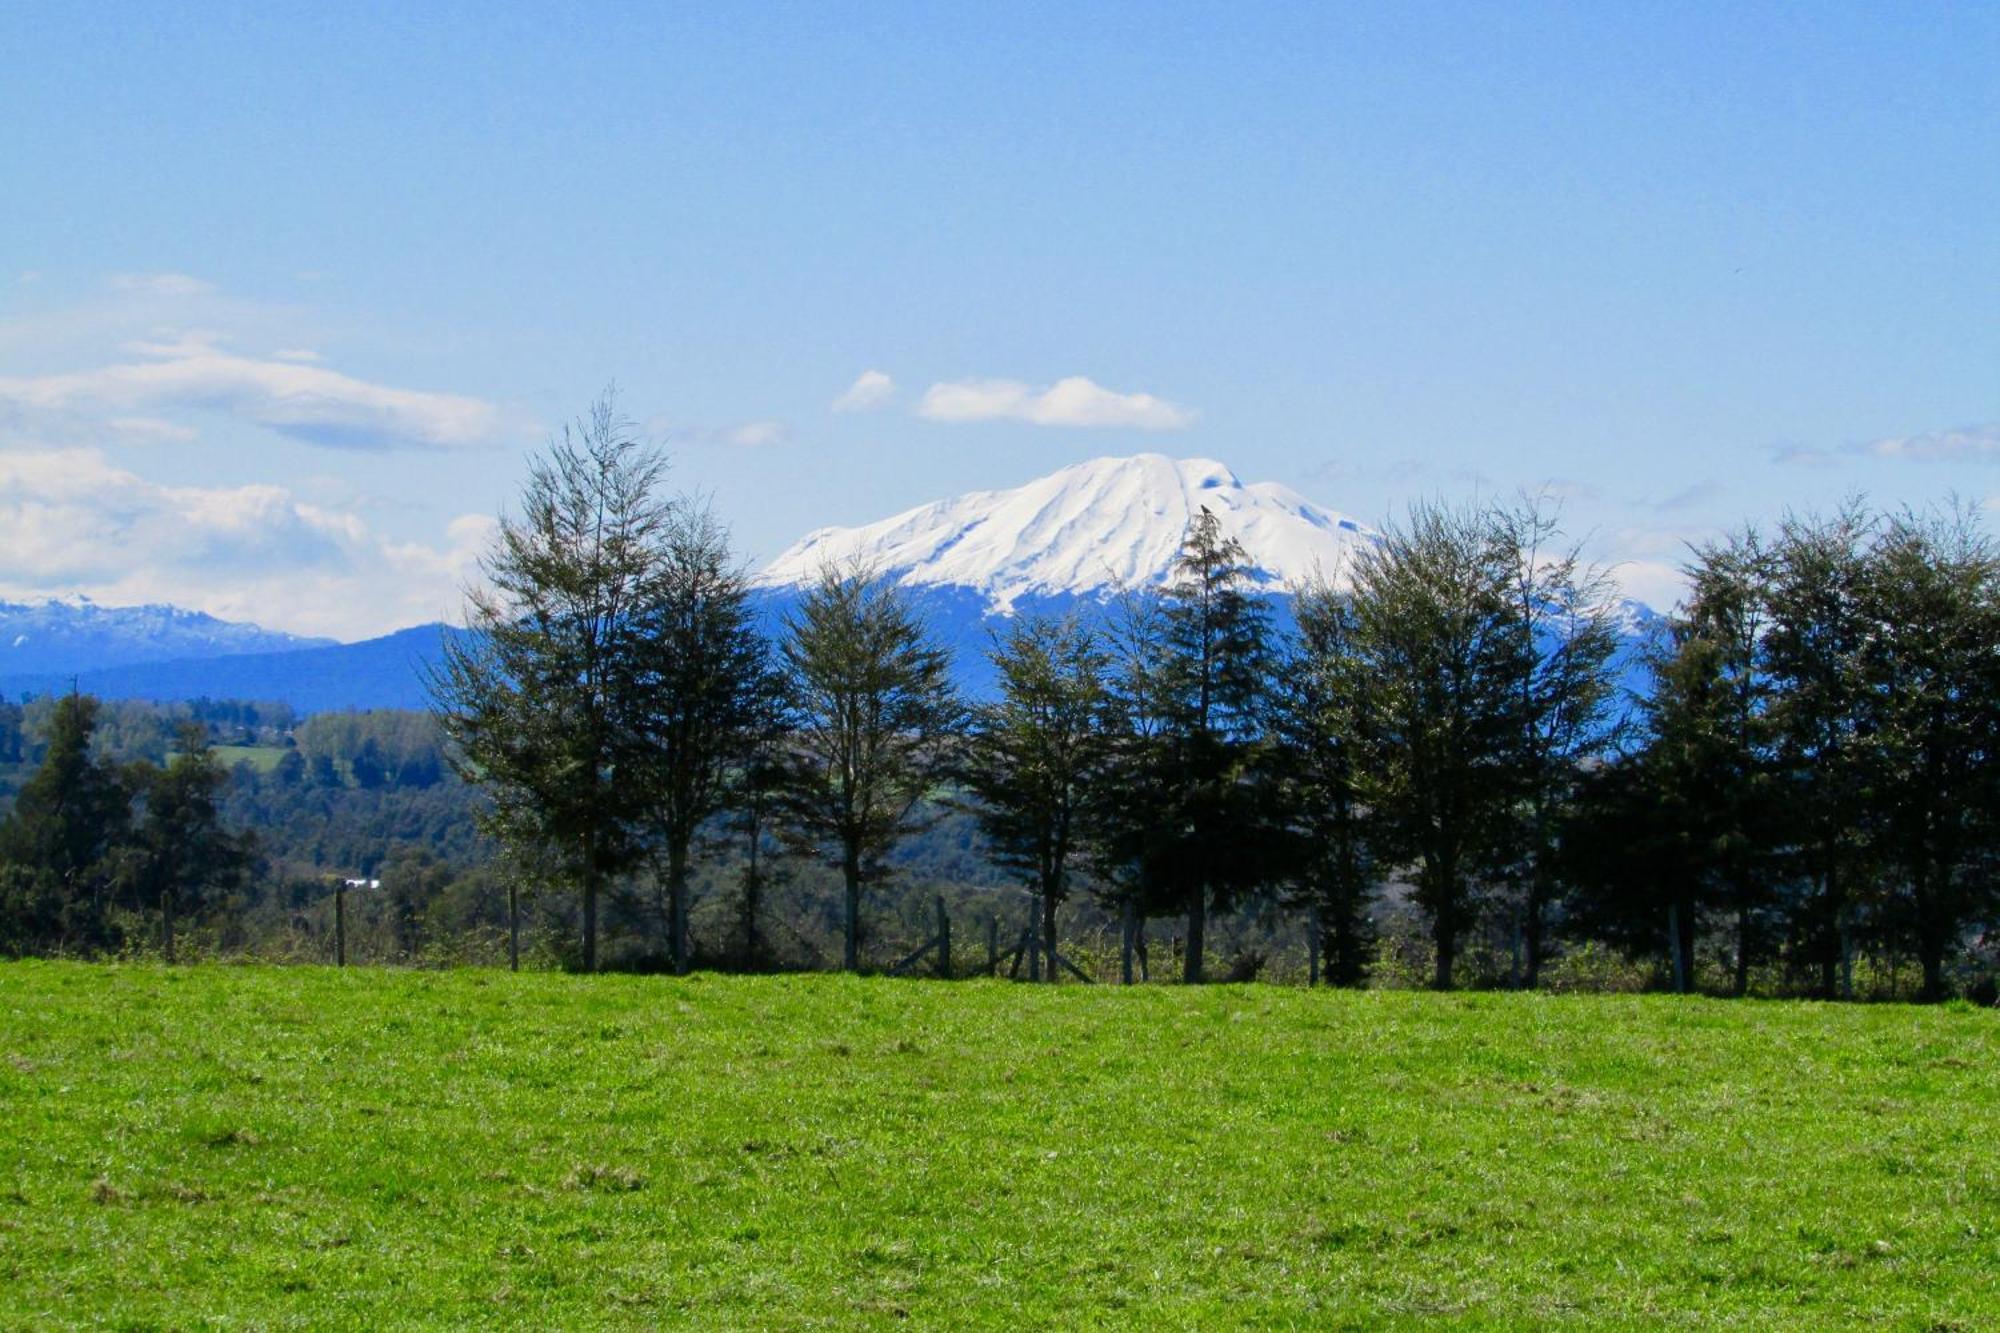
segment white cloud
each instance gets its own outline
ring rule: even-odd
[[[1877,457],[1923,461],[1944,461],[2000,457],[2000,423],[1988,423],[1949,430],[1929,432],[1912,436],[1877,440],[1864,446],[1864,451]]]
[[[883,407],[893,398],[896,386],[892,377],[885,372],[872,369],[865,371],[831,403],[831,410],[838,412],[866,411]]]
[[[972,380],[932,384],[917,409],[919,415],[934,420],[952,422],[1012,419],[1048,426],[1081,427],[1117,427],[1150,430],[1180,430],[1192,425],[1196,413],[1190,409],[1146,393],[1120,393],[1105,388],[1082,376],[1071,376],[1043,389],[1011,380]]]
[[[314,364],[323,361],[322,355],[312,348],[283,348],[274,351],[272,355],[275,359],[289,362]]]
[[[1645,604],[1658,612],[1667,613],[1677,606],[1687,592],[1687,579],[1681,566],[1661,561],[1635,559],[1618,562],[1610,567],[1610,574],[1625,596]]]
[[[144,296],[177,297],[206,295],[217,291],[213,284],[186,274],[167,272],[150,274],[113,274],[105,282],[114,291]]]
[[[377,450],[404,447],[461,447],[489,440],[502,428],[501,413],[492,404],[467,396],[380,386],[326,368],[232,354],[215,348],[211,334],[187,334],[134,347],[149,359],[76,372],[27,377],[0,377],[0,402],[41,409],[99,409],[133,415],[182,407],[228,412],[305,442],[331,448]]]
[[[264,484],[211,488],[161,485],[116,466],[94,449],[0,450],[0,597],[20,599],[80,592],[105,605],[168,602],[298,632],[357,638],[459,614],[463,583],[473,575],[494,527],[492,518],[464,515],[448,525],[441,545],[392,540],[372,530],[358,514],[303,502],[284,488]]]
[[[764,447],[783,443],[790,438],[790,428],[785,422],[777,420],[759,420],[744,423],[727,429],[721,435],[725,443],[740,447]]]

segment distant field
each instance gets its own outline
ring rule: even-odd
[[[276,767],[287,751],[283,746],[249,746],[220,745],[211,747],[212,754],[224,769],[233,768],[240,764],[247,763],[260,773],[268,773]]]
[[[908,1315],[928,1326],[1376,1326],[1445,1315],[1480,1324],[1994,1327],[2000,1320],[2000,1015],[1970,1010],[1637,998],[952,984],[824,977],[655,979],[465,972],[0,964],[0,1326],[394,1325],[889,1325]]]

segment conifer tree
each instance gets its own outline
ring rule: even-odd
[[[964,714],[949,675],[949,654],[933,642],[904,591],[864,570],[827,567],[786,619],[781,654],[795,745],[785,806],[794,838],[840,870],[844,888],[843,965],[850,972],[860,967],[860,907],[865,887],[886,877],[886,853],[922,823],[920,807],[953,763]]]
[[[1499,538],[1488,511],[1421,504],[1357,558],[1354,574],[1354,642],[1370,678],[1379,760],[1366,771],[1363,786],[1375,843],[1387,863],[1410,867],[1415,900],[1431,917],[1436,987],[1450,988],[1463,935],[1474,921],[1483,896],[1498,878],[1513,840],[1512,820],[1521,797],[1520,740],[1527,725],[1520,682],[1532,668],[1533,645],[1522,631],[1512,595],[1515,573],[1510,546]]]
[[[1074,617],[1062,620],[1026,617],[1016,620],[996,643],[991,656],[999,678],[1000,698],[977,711],[965,769],[966,784],[976,799],[974,813],[1000,865],[1023,876],[1033,885],[1041,910],[1042,953],[1049,961],[1048,980],[1057,980],[1056,911],[1070,894],[1072,870],[1087,832],[1091,791],[1107,772],[1110,754],[1108,655],[1094,631]]]
[[[683,503],[672,513],[659,541],[659,560],[638,613],[639,688],[646,700],[636,711],[638,767],[629,777],[650,795],[668,893],[668,946],[676,972],[689,966],[688,883],[691,850],[698,832],[731,798],[733,777],[741,772],[759,738],[768,730],[778,691],[766,643],[753,624],[747,579],[731,552],[726,531],[707,508]]]
[[[1370,850],[1361,774],[1373,762],[1370,681],[1355,646],[1352,598],[1323,581],[1302,588],[1296,600],[1297,642],[1280,676],[1276,722],[1279,744],[1277,756],[1293,838],[1291,873],[1297,888],[1294,900],[1316,916],[1320,936],[1318,944],[1327,984],[1350,987],[1365,984],[1373,958],[1375,934],[1368,910],[1377,890],[1376,867]]]
[[[1249,588],[1251,570],[1242,544],[1224,534],[1218,517],[1203,507],[1190,525],[1170,584],[1153,610],[1130,621],[1144,635],[1128,644],[1120,688],[1126,721],[1115,782],[1118,791],[1110,817],[1109,859],[1125,867],[1144,913],[1180,909],[1187,916],[1182,979],[1192,985],[1204,980],[1207,916],[1280,877],[1284,844],[1268,765],[1269,687],[1273,661],[1268,607]]]
[[[100,706],[95,698],[71,694],[57,701],[50,719],[47,746],[40,765],[16,795],[12,810],[0,825],[0,950],[19,953],[102,949],[113,943],[108,910],[111,903],[113,855],[128,835],[131,797],[119,774],[91,754]]]
[[[178,924],[215,904],[244,881],[253,857],[248,839],[225,828],[218,803],[229,776],[216,761],[201,725],[190,723],[180,728],[177,751],[163,769],[142,768],[137,785],[144,805],[124,870],[124,879],[136,906],[160,913],[163,952],[168,963],[176,960]]]
[[[455,747],[454,762],[463,778],[485,785],[493,804],[483,817],[487,830],[529,863],[552,868],[579,892],[582,909],[582,967],[589,972],[597,966],[599,900],[607,885],[646,861],[655,804],[644,776],[650,762],[644,713],[650,707],[648,617],[675,505],[662,491],[666,459],[640,443],[607,391],[584,420],[566,431],[531,468],[518,517],[503,518],[494,547],[481,564],[485,582],[467,591],[470,635],[445,637],[442,666],[429,680],[434,710]]]

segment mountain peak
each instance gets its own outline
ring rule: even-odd
[[[1319,572],[1334,575],[1355,545],[1372,537],[1366,527],[1274,483],[1244,484],[1220,461],[1144,454],[1080,462],[1014,489],[970,493],[922,506],[862,527],[819,529],[782,553],[757,579],[767,586],[808,584],[825,565],[859,563],[906,585],[965,587],[983,593],[995,610],[1005,611],[1023,595],[1105,594],[1122,587],[1157,586],[1169,579],[1191,516],[1207,508],[1248,551],[1259,586],[1271,592],[1295,589]]]

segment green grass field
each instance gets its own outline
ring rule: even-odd
[[[269,746],[218,745],[211,747],[211,752],[219,764],[226,769],[233,768],[240,764],[248,763],[258,773],[268,773],[275,769],[288,751],[284,746]]]
[[[1995,1327],[2000,1321],[2000,1015],[1972,1010],[1639,998],[957,984],[821,977],[664,979],[466,972],[0,964],[0,1325],[521,1326],[922,1326],[1369,1327],[1448,1316],[1469,1324]]]

